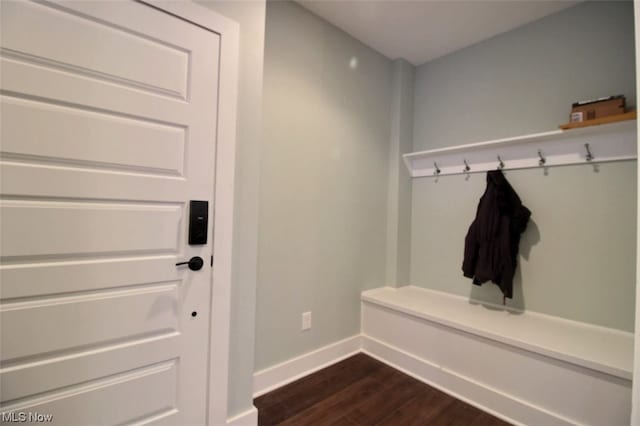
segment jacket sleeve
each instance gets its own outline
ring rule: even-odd
[[[521,204],[520,204],[514,209],[514,214],[512,220],[512,232],[518,233],[518,235],[524,232],[531,215],[531,211],[528,208]]]
[[[477,222],[474,220],[471,225],[465,238],[465,246],[463,264],[462,268],[464,277],[473,278],[475,274],[476,265],[478,257],[479,248],[477,232]]]

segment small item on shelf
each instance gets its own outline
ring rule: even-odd
[[[586,121],[613,115],[623,114],[625,111],[625,98],[622,94],[615,96],[611,96],[594,100],[591,100],[576,102],[572,104],[571,115],[571,122],[578,121]],[[574,113],[576,118],[581,117],[577,120],[574,120]]]
[[[631,111],[620,114],[607,116],[600,118],[593,119],[580,122],[572,122],[558,126],[563,130],[567,130],[576,128],[592,126],[613,123],[628,120],[633,120],[637,118],[637,111]]]
[[[617,95],[596,99],[576,102],[572,104],[569,123],[558,126],[564,130],[575,128],[621,121],[636,118],[635,113],[625,112],[625,99],[624,95]]]
[[[570,116],[570,122],[572,123],[576,122],[580,122],[584,121],[584,114],[581,110],[580,112],[572,112]]]

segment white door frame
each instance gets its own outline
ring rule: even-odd
[[[237,94],[238,88],[239,24],[211,10],[190,1],[160,0],[138,0],[142,2],[218,34],[220,39],[219,83],[217,117],[217,127],[215,181],[214,191],[213,248],[214,259],[211,288],[211,314],[208,377],[208,404],[207,421],[209,425],[221,425],[227,423],[228,397],[231,304],[234,195],[236,125]]]

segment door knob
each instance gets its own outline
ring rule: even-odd
[[[193,271],[197,271],[201,269],[203,266],[204,262],[202,258],[198,256],[194,256],[188,261],[176,263],[176,266],[183,265],[188,265],[189,269]]]

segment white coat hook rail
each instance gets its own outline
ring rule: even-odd
[[[471,144],[404,154],[403,159],[412,177],[422,177],[477,173],[492,170],[535,168],[575,164],[584,164],[637,159],[636,134],[636,120],[630,120],[616,123],[565,130],[559,130]]]

